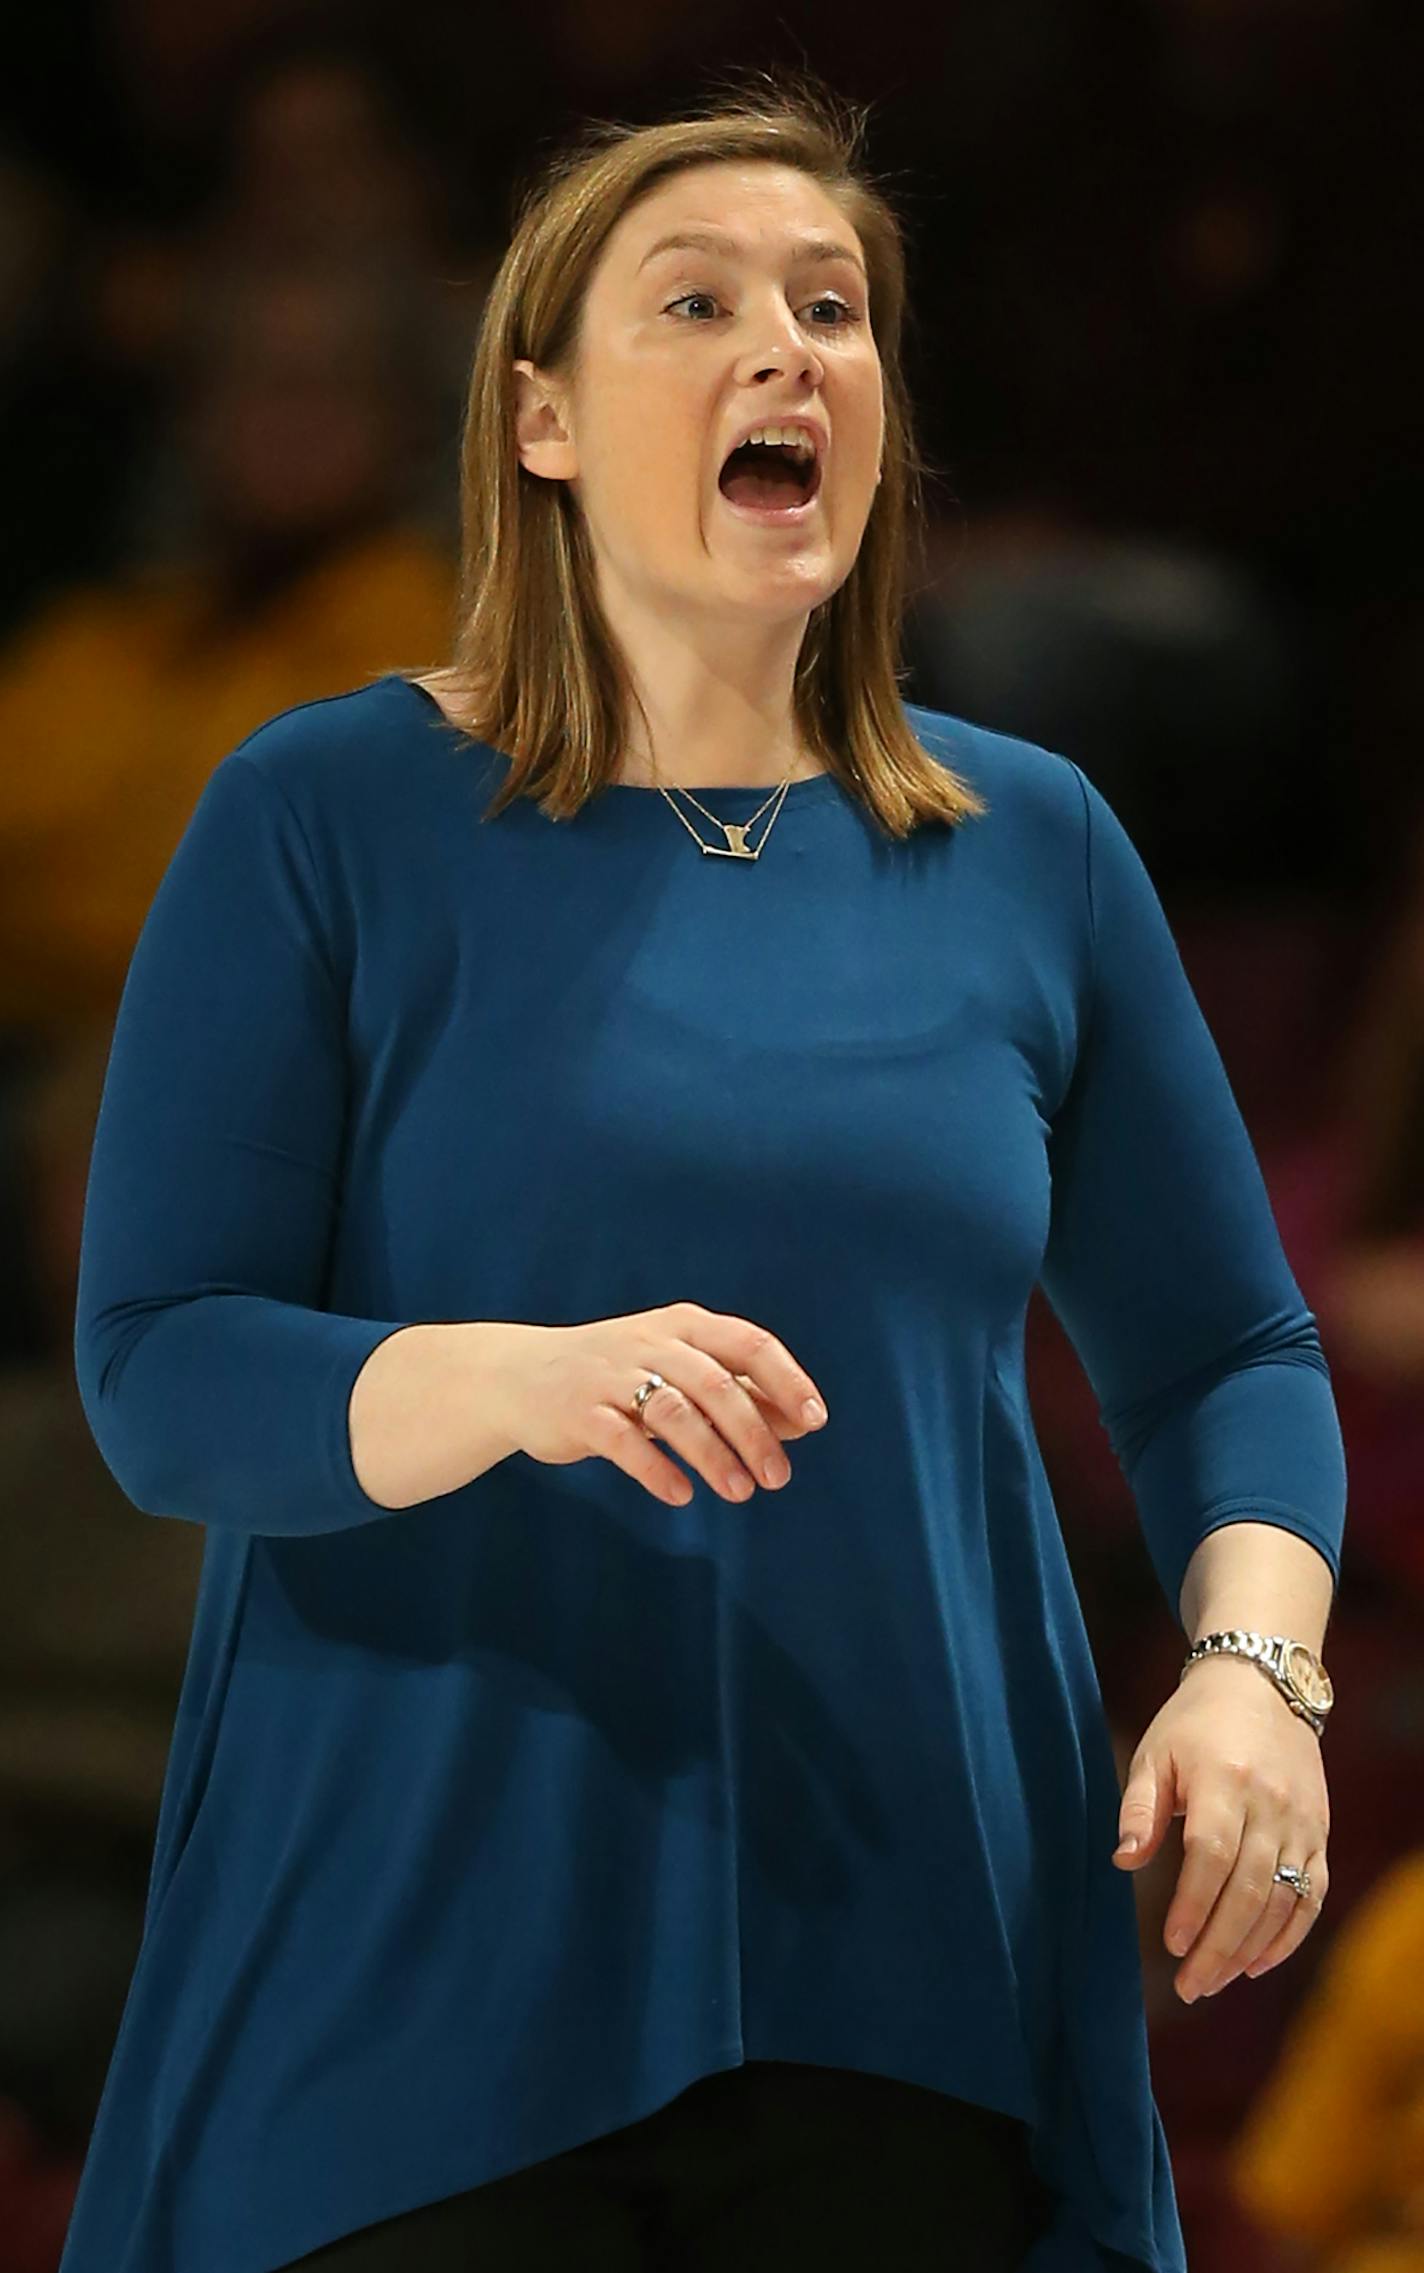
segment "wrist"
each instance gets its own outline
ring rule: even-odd
[[[537,1341],[550,1330],[539,1324],[499,1321],[471,1321],[460,1329],[467,1339],[466,1360],[477,1386],[484,1426],[497,1445],[491,1464],[522,1449],[527,1435],[524,1419],[531,1362]]]
[[[1298,1638],[1239,1628],[1223,1628],[1204,1633],[1194,1643],[1179,1672],[1179,1683],[1201,1663],[1232,1661],[1254,1669],[1255,1674],[1270,1681],[1293,1716],[1304,1719],[1319,1738],[1333,1704],[1333,1687],[1318,1654]]]
[[[464,1487],[515,1449],[507,1356],[508,1337],[538,1330],[485,1321],[419,1321],[398,1330],[373,1349],[354,1382],[348,1402],[348,1437],[353,1474],[368,1499],[388,1511],[403,1510]]]

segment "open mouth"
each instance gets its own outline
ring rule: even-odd
[[[719,487],[724,498],[739,511],[784,517],[806,507],[817,495],[821,481],[821,465],[817,452],[785,443],[747,442],[732,450],[720,471]]]

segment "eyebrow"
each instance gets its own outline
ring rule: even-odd
[[[638,264],[640,270],[660,254],[674,250],[710,250],[733,254],[741,249],[733,239],[718,231],[706,230],[689,230],[669,234],[655,241]],[[865,275],[863,263],[849,246],[828,238],[814,237],[799,241],[792,249],[792,265],[804,265],[839,260],[847,261]]]

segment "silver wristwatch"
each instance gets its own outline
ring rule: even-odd
[[[1308,1721],[1319,1737],[1334,1701],[1333,1685],[1319,1657],[1300,1641],[1287,1637],[1235,1629],[1206,1635],[1194,1644],[1183,1665],[1178,1683],[1192,1664],[1211,1654],[1238,1654],[1253,1660],[1268,1674],[1298,1716]]]

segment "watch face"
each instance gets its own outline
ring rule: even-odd
[[[1284,1653],[1286,1674],[1303,1702],[1315,1711],[1328,1711],[1333,1703],[1333,1687],[1329,1677],[1317,1658],[1303,1644],[1292,1644]]]

